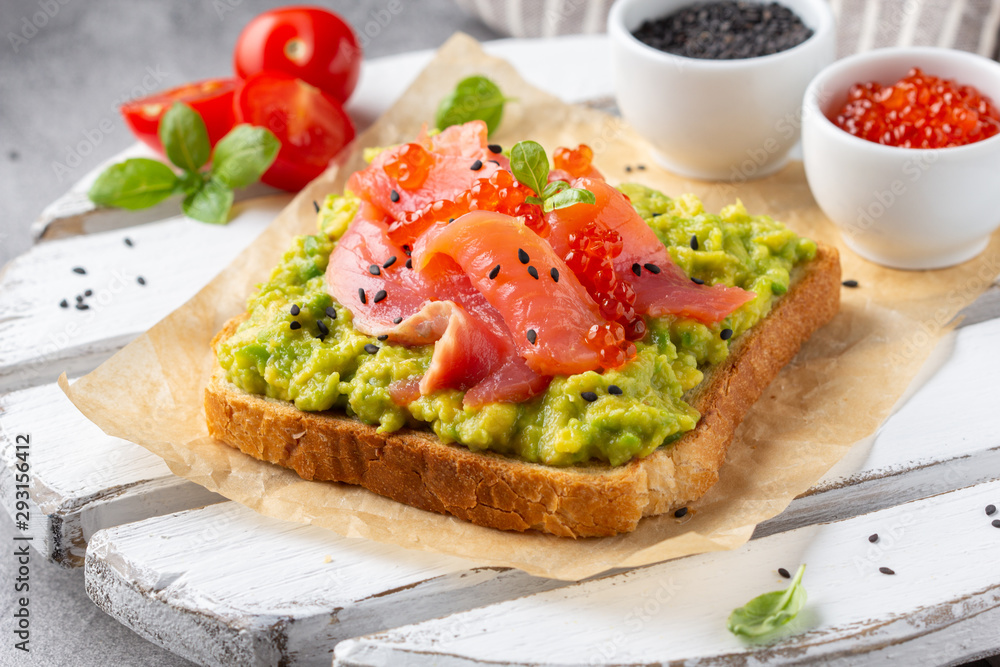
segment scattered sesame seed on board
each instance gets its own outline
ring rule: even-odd
[[[137,283],[144,286],[146,285],[146,281],[144,277],[142,276],[138,276],[137,279]]]
[[[792,577],[791,576],[788,570],[782,567],[783,568],[778,568],[777,573],[782,577],[786,579],[790,579]]]
[[[689,509],[685,506],[678,509],[674,511],[674,518],[682,518],[688,514]]]
[[[630,173],[632,172],[632,168],[630,165],[626,165],[625,168],[624,167],[626,173]]]
[[[998,520],[993,520],[991,523],[992,526],[996,528],[1000,528],[1000,519],[996,519]]]
[[[88,304],[82,303],[78,303],[74,306],[79,310],[87,310],[90,308]]]
[[[133,247],[135,245],[134,244],[131,238],[127,237],[126,236],[123,240],[124,244],[129,247]]]
[[[646,166],[643,164],[638,164],[636,167],[636,169],[642,171],[646,170]]]
[[[69,306],[68,301],[65,299],[63,299],[59,304],[61,308],[68,308]]]
[[[987,516],[991,516],[997,512],[997,509],[995,505],[991,504],[990,504],[985,507],[985,512]]]
[[[875,543],[879,541],[879,537],[877,533],[876,533],[874,534],[873,534],[868,537],[868,541],[871,543]]]
[[[879,567],[879,572],[886,575],[896,575],[895,571],[887,567]]]
[[[842,284],[844,287],[851,288],[855,288],[859,287],[859,282],[853,279],[843,280]]]
[[[82,267],[74,267],[72,271],[80,275],[86,275],[86,270]]]

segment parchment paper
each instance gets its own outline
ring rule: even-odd
[[[995,234],[985,254],[955,268],[929,272],[903,272],[877,267],[846,250],[810,195],[800,163],[793,163],[772,177],[735,186],[683,180],[658,168],[644,141],[615,117],[565,103],[525,83],[509,64],[484,54],[474,40],[459,33],[443,46],[434,60],[394,106],[354,144],[350,156],[309,185],[247,250],[195,297],[91,373],[64,390],[79,409],[107,433],[139,444],[164,458],[173,472],[268,516],[325,527],[340,534],[464,557],[478,565],[513,566],[532,574],[561,579],[579,579],[614,567],[642,565],[701,552],[736,548],[749,539],[756,524],[781,512],[794,497],[806,491],[857,442],[875,433],[957,312],[977,297],[1000,270],[1000,234]],[[861,288],[844,290],[841,313],[810,340],[754,406],[737,435],[717,485],[692,507],[691,519],[683,523],[670,516],[644,519],[634,533],[614,537],[576,540],[487,529],[454,518],[418,510],[350,485],[305,481],[289,470],[254,459],[208,437],[203,412],[203,391],[214,362],[209,342],[227,319],[243,311],[254,286],[267,277],[294,235],[316,231],[312,201],[341,190],[348,175],[362,165],[361,148],[410,140],[433,116],[437,103],[464,75],[487,74],[511,98],[495,142],[508,146],[521,139],[536,139],[551,152],[558,145],[588,144],[594,149],[596,166],[614,183],[632,180],[653,186],[672,196],[694,191],[712,212],[740,197],[750,212],[771,214],[801,234],[840,247],[845,278],[858,279]],[[625,165],[646,166],[627,175]]]

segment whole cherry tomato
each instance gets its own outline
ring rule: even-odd
[[[261,179],[264,183],[290,191],[298,191],[325,170],[332,158],[354,138],[355,132],[352,122],[337,99],[325,92],[291,75],[278,72],[262,72],[248,77],[237,93],[235,101],[238,121],[270,129],[281,142],[281,148],[273,164]]]
[[[233,100],[238,81],[234,79],[210,79],[181,86],[154,94],[147,97],[130,101],[120,106],[120,112],[135,135],[146,144],[162,154],[163,148],[158,135],[159,122],[166,110],[175,102],[180,101],[190,106],[200,114],[206,125],[210,141],[213,145],[233,128],[235,122]]]
[[[234,54],[234,64],[237,75],[245,79],[261,71],[276,70],[299,78],[331,95],[341,102],[345,102],[355,88],[359,76],[362,57],[362,51],[350,26],[334,13],[320,7],[294,6],[267,11],[254,18],[244,29],[238,39]]]

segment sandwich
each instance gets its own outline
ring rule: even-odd
[[[297,238],[271,275],[248,300],[247,312],[229,321],[213,340],[218,366],[204,396],[210,435],[256,458],[292,469],[304,479],[355,484],[403,503],[501,530],[538,531],[564,537],[598,537],[633,531],[643,517],[682,512],[714,485],[741,419],[811,334],[834,316],[839,306],[840,268],[836,250],[799,236],[768,216],[750,215],[739,202],[711,215],[692,194],[672,198],[640,184],[612,185],[605,180],[586,145],[554,150],[552,166],[543,148],[530,140],[506,149],[488,142],[485,122],[471,121],[434,134],[423,132],[412,142],[370,152],[369,165],[351,176],[344,194],[330,194],[318,209],[318,233]]]

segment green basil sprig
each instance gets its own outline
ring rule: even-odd
[[[488,134],[492,134],[499,126],[502,116],[504,105],[507,100],[494,82],[483,76],[470,76],[460,81],[454,90],[442,99],[436,114],[436,125],[439,130],[443,130],[450,126],[461,124],[473,120],[484,120],[488,129]]]
[[[806,592],[801,582],[805,569],[804,564],[799,567],[788,588],[782,591],[775,591],[761,595],[751,600],[745,605],[733,611],[728,620],[728,629],[734,634],[748,638],[759,639],[772,634],[795,617],[806,603]]]
[[[521,183],[527,186],[540,196],[526,197],[528,203],[541,205],[545,212],[567,207],[578,203],[595,204],[596,199],[593,193],[583,188],[571,188],[567,182],[561,180],[547,183],[550,170],[547,156],[542,146],[535,141],[520,141],[510,150],[510,162],[513,175]]]
[[[258,180],[274,161],[280,148],[280,142],[269,130],[244,124],[238,125],[218,142],[213,153],[204,121],[198,113],[182,102],[175,102],[161,119],[158,132],[168,159],[181,170],[180,176],[166,163],[146,158],[135,158],[113,165],[101,173],[88,192],[89,198],[96,204],[133,210],[150,207],[175,194],[183,194],[182,209],[187,216],[203,222],[226,224],[234,198],[233,189],[244,187]],[[211,157],[213,166],[207,170],[201,170]]]

